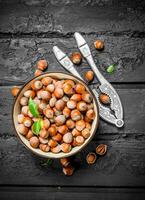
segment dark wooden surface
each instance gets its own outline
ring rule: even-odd
[[[112,200],[125,199],[131,199],[140,200],[145,199],[145,11],[145,1],[120,0],[89,0],[85,1],[55,0],[48,1],[44,0],[18,0],[4,1],[0,0],[0,112],[0,200],[7,199],[65,199],[101,199],[108,199]],[[77,49],[73,34],[76,30],[83,34],[90,45],[95,59],[98,64],[100,70],[103,74],[114,86],[117,90],[121,98],[124,107],[125,125],[121,130],[100,120],[99,128],[92,142],[80,153],[75,158],[77,169],[72,177],[67,177],[63,175],[60,164],[56,159],[51,166],[45,165],[46,160],[31,154],[20,142],[16,137],[12,124],[11,114],[13,102],[13,98],[10,93],[10,90],[15,84],[20,86],[32,77],[34,73],[37,60],[41,58],[46,58],[49,62],[49,66],[48,71],[63,71],[62,67],[57,63],[52,51],[53,45],[58,45],[65,51],[69,53]],[[99,158],[94,165],[88,166],[85,161],[85,157],[88,152],[94,150],[96,145],[102,143],[108,144],[108,152],[103,158]],[[98,38],[105,40],[105,49],[101,54],[94,49],[92,42]],[[106,74],[106,67],[114,62],[118,63],[114,74],[110,75]],[[85,61],[78,69],[82,75],[89,67]],[[93,85],[98,81],[94,78]]]

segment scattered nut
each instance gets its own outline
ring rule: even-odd
[[[88,164],[94,164],[96,160],[97,157],[95,153],[91,152],[87,155],[86,160]]]
[[[101,144],[97,146],[96,149],[96,153],[99,155],[104,155],[107,151],[107,145],[103,144]]]
[[[87,71],[85,74],[85,79],[89,82],[93,80],[94,78],[94,72],[92,71]]]
[[[70,58],[74,64],[79,65],[81,63],[82,59],[82,57],[80,53],[79,52],[76,52],[72,53],[72,54]]]
[[[43,71],[47,68],[48,64],[46,60],[42,59],[44,60],[39,60],[37,63],[37,68],[42,71]]]
[[[96,40],[94,43],[95,48],[98,50],[103,50],[104,48],[104,42],[101,40]]]
[[[75,169],[71,166],[66,166],[68,167],[63,167],[63,173],[68,176],[71,176],[73,174],[74,170]]]
[[[11,92],[14,97],[17,96],[18,92],[19,92],[20,88],[16,86],[15,86],[11,88]]]
[[[36,69],[34,75],[34,76],[38,76],[42,74],[44,72],[40,71],[42,70]]]

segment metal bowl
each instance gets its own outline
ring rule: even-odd
[[[28,81],[20,90],[15,100],[13,107],[12,115],[14,127],[17,135],[20,140],[26,148],[30,150],[32,152],[42,157],[49,158],[59,158],[68,157],[73,155],[77,153],[83,149],[92,139],[98,127],[99,118],[97,102],[94,95],[90,89],[88,87],[85,82],[74,76],[63,72],[47,72],[42,75],[35,77]],[[71,151],[67,153],[61,152],[56,154],[51,152],[44,152],[39,149],[39,148],[37,149],[33,148],[29,143],[29,142],[24,136],[19,133],[17,129],[18,125],[17,117],[20,112],[20,109],[21,107],[19,103],[20,99],[23,95],[26,90],[30,89],[30,88],[32,81],[41,79],[47,76],[58,79],[62,80],[63,79],[70,79],[80,83],[85,86],[87,91],[93,96],[93,100],[95,115],[95,119],[93,120],[90,137],[86,139],[84,143],[83,144],[79,146],[73,147]]]

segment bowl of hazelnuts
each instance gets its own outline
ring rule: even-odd
[[[13,121],[17,136],[25,146],[34,153],[40,156],[48,158],[61,158],[71,156],[82,150],[91,140],[96,132],[98,125],[98,107],[93,93],[83,81],[72,75],[62,72],[48,72],[33,78],[24,85],[19,92],[15,100],[13,108]]]

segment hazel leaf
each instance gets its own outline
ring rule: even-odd
[[[35,135],[39,135],[39,133],[43,126],[43,122],[42,119],[39,119],[39,120],[33,123],[32,127],[32,131]]]
[[[30,96],[28,107],[29,105],[29,109],[31,113],[34,117],[39,117],[38,107],[36,103],[33,101],[31,97]]]
[[[111,74],[115,71],[115,64],[111,64],[113,65],[108,66],[106,71]]]

